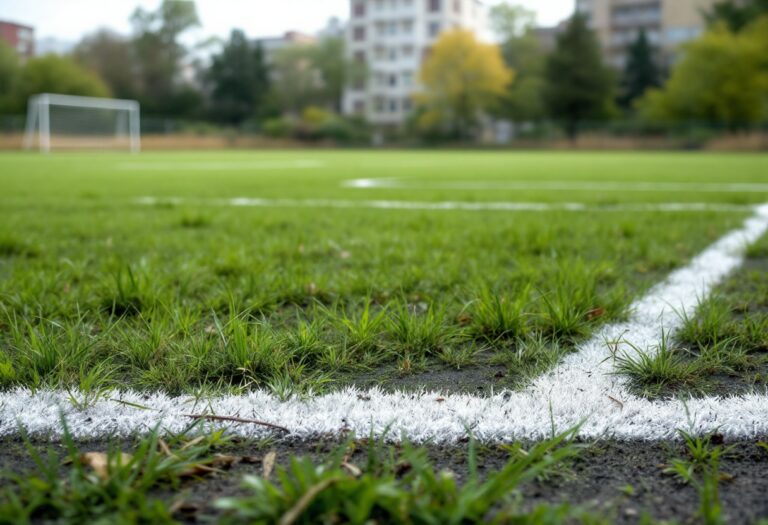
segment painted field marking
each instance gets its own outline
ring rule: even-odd
[[[189,162],[129,162],[118,164],[117,169],[123,171],[240,171],[263,170],[297,170],[314,169],[324,167],[325,163],[321,161],[308,159],[300,160],[246,161],[211,161]]]
[[[440,190],[512,190],[551,191],[596,191],[627,192],[652,192],[656,193],[671,192],[712,193],[748,193],[755,192],[768,193],[768,184],[753,183],[648,182],[602,181],[505,181],[501,182],[479,181],[435,182],[419,181],[401,178],[363,178],[344,181],[342,187],[362,189],[399,189]]]
[[[768,205],[763,205],[739,228],[724,236],[633,304],[629,321],[605,326],[551,372],[536,379],[530,387],[518,392],[502,392],[489,397],[446,395],[438,399],[436,393],[385,393],[375,389],[364,393],[350,389],[309,399],[280,400],[263,390],[243,396],[227,396],[202,400],[132,392],[115,393],[111,399],[100,399],[86,409],[76,408],[69,397],[82,394],[60,391],[31,391],[20,388],[0,394],[0,435],[15,435],[22,424],[33,436],[61,437],[59,414],[62,410],[74,437],[82,439],[109,436],[128,436],[146,432],[157,425],[167,432],[179,432],[190,422],[182,414],[198,411],[269,421],[287,427],[296,439],[351,430],[362,436],[386,434],[390,439],[408,438],[414,441],[453,442],[465,437],[469,428],[479,440],[490,442],[541,438],[583,422],[580,432],[585,437],[656,440],[672,438],[680,427],[696,434],[718,430],[727,436],[746,438],[768,434],[768,394],[755,394],[726,398],[708,397],[687,400],[653,401],[635,396],[628,391],[626,378],[615,375],[611,358],[614,344],[621,352],[631,344],[651,351],[659,342],[662,331],[672,334],[682,325],[678,313],[693,314],[700,298],[706,298],[714,287],[744,262],[744,250],[768,231]],[[267,430],[251,425],[232,425],[231,432],[247,436],[262,435]]]
[[[373,200],[262,198],[241,197],[226,199],[205,199],[174,197],[156,197],[146,196],[134,200],[139,205],[158,205],[163,204],[180,205],[184,204],[195,205],[267,208],[308,208],[405,210],[424,211],[492,211],[515,212],[551,212],[555,211],[572,212],[701,212],[745,213],[751,212],[757,207],[754,205],[724,204],[699,202],[633,203],[594,205],[577,202],[554,202],[498,201],[481,202],[459,201],[433,201]]]

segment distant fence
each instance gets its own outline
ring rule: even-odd
[[[583,124],[576,139],[572,140],[565,135],[561,126],[551,122],[533,124],[513,125],[500,136],[498,129],[486,128],[480,141],[459,143],[439,141],[425,141],[397,132],[388,134],[379,147],[434,148],[546,149],[623,150],[701,150],[724,151],[768,151],[768,124],[742,131],[732,131],[721,125],[696,122],[656,125],[650,125],[632,120],[617,120],[606,122],[596,122]],[[271,138],[251,129],[226,128],[209,123],[168,118],[142,117],[142,148],[147,150],[307,148],[349,147],[348,145],[326,141],[305,141]],[[22,148],[25,117],[17,115],[0,115],[0,150],[17,150]],[[77,147],[78,140],[61,141]],[[105,141],[105,147],[109,147],[110,141]],[[94,141],[82,140],[90,144]]]

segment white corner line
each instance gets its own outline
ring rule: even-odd
[[[407,438],[416,442],[452,443],[466,436],[468,429],[481,441],[492,442],[542,438],[582,423],[579,434],[585,437],[610,437],[618,439],[660,440],[673,437],[678,429],[701,433],[717,430],[730,437],[748,438],[768,434],[768,395],[758,394],[724,398],[711,397],[668,401],[653,401],[629,394],[625,379],[614,375],[608,341],[621,339],[642,348],[652,349],[659,341],[662,330],[673,334],[682,324],[675,310],[692,313],[700,298],[706,297],[716,285],[743,263],[745,248],[768,232],[768,205],[762,205],[740,228],[728,233],[633,304],[629,321],[605,326],[552,371],[536,379],[531,386],[520,392],[502,392],[492,396],[448,395],[439,398],[437,393],[385,393],[376,389],[363,393],[349,389],[305,400],[294,398],[284,402],[261,390],[242,396],[224,396],[195,403],[192,398],[125,392],[104,398],[83,409],[74,406],[69,395],[82,398],[82,394],[59,391],[32,392],[20,388],[0,394],[0,435],[15,436],[22,425],[30,435],[61,438],[60,412],[65,417],[75,439],[141,435],[156,426],[167,432],[179,432],[191,423],[183,414],[209,410],[215,414],[263,420],[287,427],[295,439],[354,430],[360,437],[372,434],[393,439]],[[229,424],[231,433],[256,437],[270,431],[251,424]]]

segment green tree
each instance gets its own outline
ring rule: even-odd
[[[194,2],[186,0],[164,0],[156,11],[146,11],[140,8],[135,11],[131,19],[134,30],[133,44],[137,67],[136,73],[142,106],[148,113],[182,114],[191,110],[198,102],[196,95],[182,80],[182,72],[183,62],[187,55],[187,50],[180,42],[180,36],[188,30],[200,24]]]
[[[13,98],[13,105],[11,109],[17,112],[22,112],[30,95],[42,93],[49,93],[101,97],[111,96],[109,89],[102,79],[92,72],[85,69],[69,57],[50,54],[27,61],[22,68]]]
[[[603,62],[598,41],[593,31],[588,28],[587,22],[583,15],[577,13],[572,17],[563,33],[558,36],[555,50],[548,58],[546,66],[546,101],[551,116],[562,122],[569,137],[575,138],[584,121],[604,118],[611,114],[614,89],[613,75]]]
[[[16,91],[20,76],[20,66],[17,55],[13,49],[4,42],[0,41],[0,113],[13,111],[14,107],[14,95]]]
[[[660,73],[655,60],[653,48],[650,43],[644,30],[641,30],[637,38],[628,51],[628,58],[622,79],[619,101],[624,108],[630,108],[633,102],[640,97],[649,89],[660,85]]]
[[[137,74],[138,70],[132,45],[129,39],[108,29],[102,29],[83,38],[74,49],[73,54],[76,61],[92,71],[96,72],[107,84],[115,97],[132,99],[138,96]]]
[[[265,64],[261,47],[250,42],[242,30],[233,30],[228,41],[220,53],[214,56],[207,74],[207,80],[211,87],[211,108],[215,119],[237,124],[263,113],[263,108],[269,89],[268,69]]]
[[[502,3],[492,7],[490,11],[490,23],[501,42],[502,53],[507,66],[515,72],[515,82],[509,86],[507,95],[500,100],[496,115],[516,121],[535,121],[543,119],[546,115],[546,106],[544,97],[545,85],[544,73],[546,61],[546,55],[535,32],[535,14],[531,11],[519,6]]]
[[[462,30],[444,32],[435,44],[429,57],[422,66],[420,76],[424,91],[417,98],[421,111],[418,121],[419,128],[426,131],[439,130],[457,139],[468,139],[474,131],[479,117],[496,106],[499,98],[505,96],[508,86],[514,78],[514,73],[505,65],[499,46],[480,43],[472,32]]]
[[[273,100],[282,111],[298,117],[306,107],[313,106],[322,107],[335,112],[340,112],[343,90],[353,77],[358,74],[357,67],[346,58],[344,40],[336,37],[325,37],[316,44],[312,43],[295,44],[279,51],[274,57],[272,67]]]
[[[275,53],[271,66],[272,74],[272,98],[275,104],[282,112],[296,116],[300,115],[305,107],[322,105],[319,95],[320,81],[313,61],[314,53],[313,44],[294,44]]]
[[[737,2],[730,0],[723,0],[715,3],[711,10],[707,14],[707,18],[710,24],[714,26],[720,23],[725,23],[732,31],[739,31],[748,25],[762,15],[768,14],[768,0],[744,0]]]
[[[351,75],[351,66],[345,56],[345,43],[343,38],[337,37],[324,38],[312,50],[310,59],[319,76],[318,90],[319,97],[324,105],[337,112],[341,111],[343,91]]]
[[[733,33],[724,25],[717,26],[686,46],[684,56],[674,69],[670,78],[663,89],[652,89],[639,103],[640,114],[648,121],[699,121],[724,124],[733,129],[743,128],[764,121],[768,116],[768,15],[748,25],[740,33]]]

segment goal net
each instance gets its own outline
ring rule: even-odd
[[[28,111],[24,144],[26,149],[38,148],[41,152],[48,152],[55,148],[96,149],[128,149],[133,152],[140,151],[140,109],[138,101],[75,96],[54,94],[41,94],[30,97],[28,105]]]

